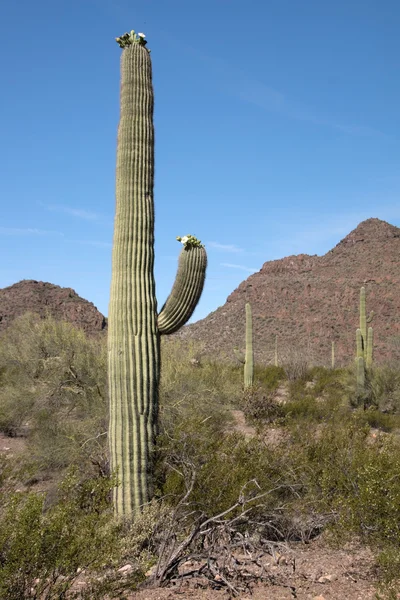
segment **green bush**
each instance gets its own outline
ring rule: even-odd
[[[285,414],[284,406],[276,400],[276,387],[269,391],[254,385],[252,388],[244,391],[243,395],[242,406],[246,419],[256,426],[264,426],[271,423],[280,423]]]
[[[88,338],[82,330],[76,329],[72,325],[49,318],[42,320],[31,314],[26,314],[14,322],[0,337],[0,367],[3,372],[0,390],[0,428],[8,434],[22,434],[28,436],[30,460],[44,471],[64,468],[73,463],[78,464],[92,474],[100,470],[103,474],[107,471],[106,449],[107,411],[106,388],[106,349],[105,340]]]
[[[273,365],[269,365],[265,367],[262,367],[256,364],[254,371],[255,379],[258,384],[263,388],[268,391],[273,391],[277,389],[282,381],[286,379],[285,371],[284,371],[283,367]]]
[[[371,391],[371,395],[374,403],[379,409],[389,413],[400,414],[400,370],[392,368],[388,366],[381,366],[372,368],[369,379],[369,383]]]
[[[177,444],[167,463],[167,474],[162,493],[174,503],[184,494],[187,489],[192,476],[195,475],[193,491],[190,497],[190,506],[209,517],[224,511],[236,503],[242,494],[249,497],[262,493],[269,493],[262,505],[262,511],[268,511],[277,506],[278,499],[284,496],[284,483],[292,479],[283,467],[280,453],[268,449],[256,439],[246,440],[239,434],[228,434],[223,437],[198,438],[195,445],[189,449],[187,444]]]
[[[237,405],[240,401],[242,391],[243,379],[242,367],[212,361],[202,354],[202,349],[196,346],[186,344],[177,339],[162,339],[161,354],[162,359],[161,365],[160,403],[164,406],[185,402],[190,398],[197,397],[200,404],[203,395],[209,398],[213,398],[214,402],[220,406],[230,406]]]
[[[62,598],[77,576],[77,569],[101,568],[112,563],[112,558],[118,555],[118,540],[114,528],[110,526],[109,493],[115,481],[106,478],[93,480],[80,483],[76,475],[71,472],[64,480],[60,487],[57,502],[45,511],[45,494],[23,493],[14,493],[2,497],[2,507],[0,513],[0,596],[5,600],[20,600],[26,598],[41,598],[54,599]]]
[[[388,580],[398,576],[398,572],[388,564],[387,556],[391,556],[392,566],[400,563],[400,442],[392,436],[382,433],[371,433],[370,427],[365,424],[364,413],[362,409],[319,425],[317,429],[310,427],[304,428],[304,424],[292,429],[292,436],[288,452],[288,461],[296,471],[303,484],[302,492],[298,502],[300,507],[306,507],[318,514],[329,516],[330,525],[339,541],[355,535],[360,537],[367,545],[371,546],[382,559],[382,564]]]

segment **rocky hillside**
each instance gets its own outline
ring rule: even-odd
[[[275,336],[278,336],[278,350],[281,355],[293,352],[312,357],[313,363],[330,365],[331,356],[331,342],[335,340],[336,364],[347,364],[355,355],[355,333],[359,320],[359,292],[361,285],[366,287],[367,311],[375,311],[373,322],[375,360],[380,361],[400,357],[400,229],[376,218],[371,218],[362,223],[324,256],[297,255],[265,263],[260,271],[250,276],[228,297],[226,303],[204,319],[185,328],[180,335],[186,339],[203,342],[209,352],[233,358],[233,347],[243,348],[245,331],[245,303],[250,301],[253,311],[254,347],[256,360],[263,363],[273,361]]]
[[[336,364],[346,364],[353,359],[355,351],[355,333],[359,320],[359,290],[364,284],[367,294],[367,311],[375,311],[373,323],[375,360],[400,359],[400,228],[378,219],[367,219],[324,256],[297,255],[265,263],[259,272],[250,276],[228,297],[226,303],[204,319],[186,327],[176,335],[206,346],[208,352],[235,361],[233,347],[243,348],[245,331],[245,303],[250,301],[253,311],[254,348],[257,362],[264,363],[273,361],[275,339],[278,335],[278,350],[282,357],[290,352],[310,357],[314,363],[330,365],[331,356],[331,342],[335,341]],[[43,316],[47,314],[73,323],[90,333],[106,331],[106,319],[93,304],[81,298],[70,288],[64,288],[48,283],[25,280],[0,291],[0,332],[17,316],[27,311],[35,312]]]
[[[106,326],[106,319],[93,304],[82,298],[72,288],[63,288],[49,283],[30,280],[24,280],[9,287],[0,289],[0,332],[17,317],[29,311],[38,314],[42,317],[50,315],[57,319],[68,321],[92,334],[103,331]]]

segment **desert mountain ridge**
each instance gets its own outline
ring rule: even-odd
[[[244,347],[245,321],[245,303],[250,301],[253,312],[253,329],[255,360],[264,364],[272,361],[276,335],[278,339],[278,353],[282,355],[289,350],[308,354],[315,364],[330,364],[331,344],[334,340],[337,364],[348,364],[355,354],[355,333],[359,320],[359,289],[365,285],[367,297],[367,312],[374,311],[374,348],[376,361],[400,357],[400,277],[399,268],[400,246],[400,228],[376,218],[371,218],[362,222],[333,248],[323,256],[300,254],[264,263],[261,269],[244,280],[228,297],[225,304],[200,321],[186,326],[175,335],[207,349],[208,353],[234,361],[233,347]],[[70,288],[63,288],[49,283],[30,280],[25,280],[0,290],[0,333],[18,316],[28,311],[36,313],[43,317],[49,314],[58,319],[66,320],[92,334],[106,331],[107,321],[92,303],[80,297]]]
[[[307,353],[313,363],[330,365],[332,341],[335,342],[336,364],[348,364],[355,354],[355,333],[359,323],[359,293],[362,285],[366,288],[367,312],[373,310],[375,314],[372,324],[374,331],[374,351],[376,362],[400,357],[400,274],[399,270],[400,244],[400,228],[376,218],[371,218],[362,222],[332,249],[322,256],[301,254],[266,262],[258,272],[251,275],[229,295],[225,304],[203,319],[184,328],[180,333],[180,337],[202,343],[211,354],[232,357],[234,347],[244,348],[245,334],[245,302],[251,303],[253,315],[253,330],[255,361],[261,363],[269,363],[273,361],[276,335],[278,339],[278,352],[282,357],[289,352]]]
[[[65,288],[46,282],[31,280],[24,280],[0,290],[0,332],[6,328],[15,318],[29,312],[38,314],[42,319],[49,315],[59,320],[67,321],[83,329],[86,333],[93,334],[104,331],[107,325],[107,320],[97,309],[94,304],[82,298],[71,288]]]

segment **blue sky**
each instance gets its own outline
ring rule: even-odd
[[[376,216],[400,227],[399,131],[400,127],[400,3],[396,0],[301,0],[141,0],[11,0],[0,5],[0,63],[2,78],[0,101],[0,288],[24,279],[37,279],[72,288],[107,314],[111,269],[116,141],[119,107],[119,48],[113,38],[133,28],[146,34],[152,58],[155,95],[156,159],[156,276],[158,301],[160,308],[173,284],[180,248],[175,236],[193,233],[207,245],[209,264],[206,286],[194,319],[202,318],[225,302],[227,295],[266,261],[297,253],[324,254],[364,219]]]

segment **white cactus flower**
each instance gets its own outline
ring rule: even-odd
[[[189,236],[185,236],[180,239],[182,240],[180,240],[183,245],[187,243],[189,240]]]
[[[142,38],[145,38],[146,37],[144,33],[138,33],[137,35]]]

